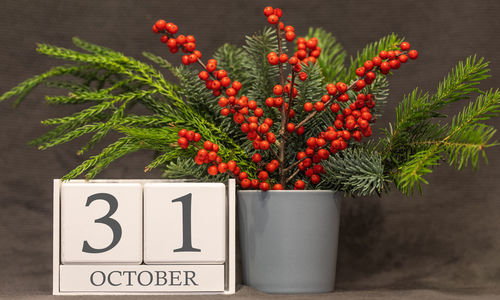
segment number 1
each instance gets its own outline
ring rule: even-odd
[[[183,246],[180,248],[172,250],[175,252],[201,252],[201,249],[193,248],[192,244],[191,233],[191,206],[192,194],[190,193],[183,196],[172,200],[173,203],[177,202],[181,202],[182,206],[183,230]]]

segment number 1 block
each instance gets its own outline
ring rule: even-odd
[[[149,264],[170,264],[174,263],[209,264],[224,263],[225,259],[226,232],[225,215],[225,185],[221,183],[146,183],[144,187],[144,263]]]
[[[66,264],[140,264],[142,260],[142,187],[140,183],[63,183],[61,187],[61,263]]]

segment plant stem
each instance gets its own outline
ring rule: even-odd
[[[286,182],[286,173],[284,167],[285,160],[286,142],[286,130],[285,130],[287,118],[287,113],[285,110],[285,101],[282,102],[281,109],[281,126],[279,132],[280,137],[279,148],[279,170],[280,182],[285,188]],[[282,53],[282,44],[281,31],[278,24],[276,24],[276,29],[278,40],[278,58]],[[283,89],[285,85],[284,73],[283,69],[283,65],[280,61],[279,65],[280,77],[280,82]]]

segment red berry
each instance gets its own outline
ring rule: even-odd
[[[335,95],[337,92],[337,87],[332,83],[331,83],[327,85],[327,91],[329,95]]]
[[[362,77],[365,73],[366,70],[365,67],[361,67],[357,69],[356,70],[355,72],[358,77]]]
[[[400,63],[398,59],[391,59],[389,63],[392,69],[398,69],[400,67]]]
[[[236,94],[236,90],[233,88],[229,88],[226,90],[226,94],[229,96],[235,96]]]
[[[403,63],[407,62],[408,58],[408,56],[404,54],[403,54],[398,57],[398,58],[401,63]]]
[[[337,113],[340,109],[340,105],[338,103],[334,103],[330,106],[330,110],[335,113]]]
[[[295,125],[292,123],[288,123],[287,126],[287,131],[290,132],[290,133],[295,131]]]
[[[217,168],[218,168],[219,173],[225,173],[227,171],[228,167],[226,163],[220,163]]]
[[[182,58],[182,62],[184,65],[188,65],[190,64],[188,55],[183,55]]]
[[[341,93],[343,93],[347,91],[347,86],[346,84],[342,82],[338,82],[336,85],[337,90]]]
[[[313,148],[316,147],[317,139],[315,137],[311,137],[309,138],[308,138],[307,142],[306,142],[309,148]]]
[[[257,163],[261,161],[261,155],[258,153],[256,153],[252,155],[252,161],[256,163]]]
[[[273,7],[269,6],[268,6],[264,8],[264,15],[267,17],[273,14],[274,14],[274,10]]]
[[[191,52],[195,50],[196,48],[195,43],[191,42],[188,42],[184,44],[184,49],[185,47],[186,51]]]
[[[400,49],[403,51],[409,50],[410,48],[410,43],[406,42],[402,42],[400,45]]]
[[[305,182],[301,180],[297,180],[294,185],[295,188],[299,190],[301,190],[305,188]]]
[[[264,150],[268,150],[270,147],[270,145],[268,141],[261,141],[260,144],[260,149]]]
[[[376,74],[375,73],[370,71],[370,73],[369,71],[366,75],[366,80],[371,82],[376,78]]]
[[[195,133],[194,136],[193,140],[196,142],[197,142],[201,140],[201,135],[199,133]]]
[[[241,82],[237,81],[234,81],[232,85],[232,88],[236,90],[237,91],[239,91],[240,90],[242,86]]]
[[[268,61],[271,65],[277,65],[279,62],[279,57],[276,55],[272,55],[267,57]]]
[[[282,53],[279,57],[279,61],[282,63],[286,63],[288,60],[288,55],[286,53]]]
[[[161,19],[159,20],[157,20],[155,24],[156,28],[161,31],[162,30],[164,30],[165,29],[166,21]]]
[[[324,110],[324,103],[320,101],[319,101],[315,103],[314,106],[314,107],[316,111],[320,111]]]
[[[187,35],[186,38],[186,42],[190,42],[193,43],[196,41],[194,37],[195,36],[189,35]]]
[[[294,56],[293,56],[288,60],[290,61],[288,61],[290,65],[297,65],[298,63],[298,58]]]
[[[188,138],[182,137],[181,136],[178,140],[178,144],[182,149],[186,149],[188,147],[189,143],[187,139]]]
[[[185,136],[188,141],[193,141],[195,133],[193,132],[195,131],[190,131],[192,130],[188,131],[187,131]]]
[[[260,171],[258,175],[259,180],[264,181],[268,179],[268,173],[265,171]]]
[[[341,94],[338,98],[339,101],[342,102],[347,102],[349,99],[349,97],[347,93],[343,93],[345,94]]]
[[[269,163],[266,166],[266,170],[271,173],[272,173],[276,170],[278,166],[277,164]]]
[[[417,50],[410,50],[408,53],[409,58],[412,59],[416,59],[418,57],[418,53]]]
[[[177,36],[176,40],[177,44],[182,45],[186,42],[186,37],[184,35],[181,35]]]
[[[387,59],[388,57],[388,53],[386,51],[382,50],[381,52],[380,50],[379,57],[382,59]]]
[[[320,176],[319,176],[315,174],[311,176],[311,182],[314,184],[318,184],[320,181]]]
[[[279,8],[275,8],[274,10],[274,14],[278,16],[280,19],[282,16],[282,10]]]
[[[372,61],[371,60],[367,60],[366,62],[365,60],[364,67],[365,69],[369,71],[370,70],[372,69],[374,65]]]
[[[274,99],[272,97],[268,97],[265,101],[266,106],[271,107],[275,106],[274,105]]]
[[[366,86],[366,82],[362,79],[361,79],[357,81],[355,85],[356,85],[356,90],[358,90],[358,91],[362,89]]]
[[[178,26],[174,24],[169,25],[171,26],[166,26],[166,29],[172,34],[173,34],[177,33],[178,29]]]
[[[213,176],[217,175],[218,174],[218,170],[216,166],[214,165],[210,166],[208,169],[208,173]]]
[[[204,148],[208,151],[212,151],[213,147],[213,143],[210,141],[205,141],[203,145]]]
[[[206,70],[210,73],[211,73],[216,70],[216,64],[214,63],[207,63],[206,68]]]
[[[286,40],[289,41],[293,41],[295,38],[295,33],[292,31],[286,31],[285,36]]]
[[[240,180],[242,180],[246,178],[248,178],[248,174],[245,172],[241,172],[238,176]]]
[[[382,61],[382,59],[378,56],[377,56],[373,58],[372,61],[374,66],[380,66]]]
[[[273,186],[273,190],[282,190],[284,189],[282,185],[278,183]]]
[[[259,187],[262,191],[266,191],[269,190],[270,186],[269,183],[265,182],[261,182],[259,185]]]
[[[247,189],[249,186],[250,188],[251,182],[248,178],[244,178],[246,179],[241,180],[241,186],[243,189]]]
[[[296,129],[296,133],[299,135],[303,135],[305,131],[305,130],[304,126],[300,126],[300,127]]]
[[[185,137],[187,132],[187,130],[185,129],[181,129],[178,133],[179,137]]]
[[[304,72],[300,72],[299,74],[299,78],[301,81],[305,81],[307,78],[308,77],[307,73]]]
[[[275,85],[273,89],[273,93],[276,95],[281,95],[283,92],[283,88],[282,86],[278,84],[279,85]]]
[[[311,49],[315,49],[317,45],[318,41],[318,40],[314,38],[310,38],[312,39],[309,39],[306,43],[307,48]]]
[[[273,14],[268,16],[268,23],[274,25],[278,23],[279,21],[279,17],[277,15]]]
[[[257,188],[259,185],[259,181],[256,179],[252,179],[251,182],[251,184],[253,188]]]
[[[380,68],[382,74],[388,74],[390,72],[391,68],[390,64],[386,61],[385,61],[381,63]]]
[[[313,110],[313,104],[309,102],[306,102],[304,105],[304,110],[307,112],[309,112]]]
[[[156,25],[153,25],[152,27],[152,31],[156,34],[160,33],[159,32],[158,27],[157,29]]]

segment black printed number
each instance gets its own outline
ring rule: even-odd
[[[175,249],[172,251],[177,252],[201,252],[201,250],[193,247],[192,245],[191,230],[191,208],[192,194],[190,193],[171,201],[174,203],[179,201],[182,205],[182,209],[183,231],[183,244],[181,248]]]
[[[120,225],[116,220],[110,217],[116,212],[118,206],[118,202],[116,198],[112,195],[107,193],[98,193],[92,195],[88,197],[86,204],[87,207],[93,202],[97,200],[103,200],[108,203],[110,208],[107,214],[103,217],[95,220],[95,223],[101,223],[106,225],[110,227],[113,234],[113,238],[111,243],[107,247],[100,249],[93,248],[86,240],[84,241],[82,251],[88,253],[102,253],[110,250],[116,246],[120,240],[122,235],[122,229]]]

